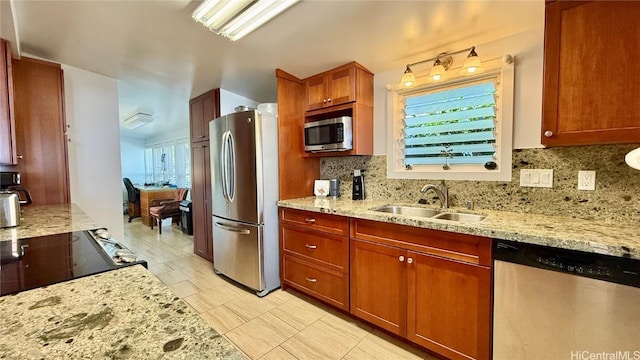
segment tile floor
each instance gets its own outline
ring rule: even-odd
[[[184,235],[177,226],[165,227],[162,234],[143,225],[138,218],[131,223],[125,222],[125,238],[121,241],[138,255],[148,261],[150,271],[162,281],[178,296],[186,301],[208,323],[217,331],[225,336],[251,359],[414,359],[435,359],[422,350],[411,346],[294,291],[283,291],[279,289],[262,298],[213,273],[212,264],[194,254],[192,236]]]

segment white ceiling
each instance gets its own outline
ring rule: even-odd
[[[275,68],[279,68],[301,78],[356,60],[375,73],[397,68],[400,78],[404,64],[434,56],[443,51],[453,51],[495,40],[540,26],[544,5],[543,0],[527,1],[376,1],[370,0],[352,1],[324,0],[302,1],[236,43],[217,36],[192,20],[191,14],[201,2],[186,0],[158,1],[151,0],[65,1],[0,0],[4,2],[13,1],[15,26],[22,52],[118,79],[120,121],[139,111],[153,114],[156,119],[154,123],[132,131],[123,129],[122,133],[147,137],[166,131],[188,126],[188,100],[217,86],[260,102],[276,102]]]

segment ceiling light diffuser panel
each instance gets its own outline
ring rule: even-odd
[[[265,23],[300,0],[261,0],[253,1],[231,0],[208,0],[204,2],[193,12],[192,17],[198,22],[202,24],[216,34],[226,37],[233,41],[240,39]]]

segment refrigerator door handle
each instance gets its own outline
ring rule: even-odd
[[[235,143],[233,135],[229,130],[228,133],[228,139],[227,137],[228,145],[227,155],[228,167],[227,171],[229,179],[228,180],[228,185],[229,189],[227,193],[228,198],[230,202],[233,202],[235,198],[236,180],[235,155]]]
[[[220,166],[222,185],[222,195],[226,202],[229,202],[227,192],[226,177],[227,179],[227,172],[226,163],[227,165],[226,156],[227,143],[226,139],[229,132],[223,132],[221,141],[220,162]]]
[[[240,229],[236,228],[223,224],[219,222],[216,222],[215,225],[217,227],[225,230],[234,232],[239,233],[245,235],[249,235],[251,234],[250,230],[246,229]]]

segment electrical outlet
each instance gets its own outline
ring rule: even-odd
[[[596,171],[582,171],[582,170],[578,172],[578,190],[595,190]]]

